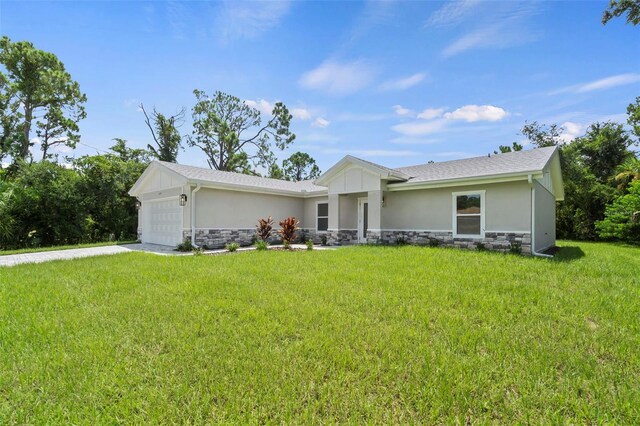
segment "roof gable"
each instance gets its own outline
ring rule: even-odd
[[[405,181],[410,177],[399,170],[393,169],[351,156],[352,155],[347,155],[318,178],[315,182],[316,184],[325,186],[336,176],[348,167],[353,166],[360,167],[371,173],[380,177],[380,179],[394,181]]]

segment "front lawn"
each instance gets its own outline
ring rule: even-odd
[[[136,253],[0,268],[0,423],[272,423],[488,423],[640,423],[640,249],[618,245],[564,242],[567,247],[554,260],[448,249],[407,247],[359,247],[313,252],[249,252],[218,256],[167,257]]]

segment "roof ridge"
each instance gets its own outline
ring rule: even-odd
[[[242,173],[230,171],[227,171],[209,168],[197,166],[169,162],[157,160],[153,160],[170,168],[173,166],[186,167],[205,171],[210,172],[227,174],[232,175],[238,175],[253,178],[255,178],[287,183],[294,184],[306,182],[313,182],[313,179],[307,179],[299,181],[293,181],[284,179],[280,179],[263,176]]]
[[[392,169],[396,171],[400,171],[400,169],[405,169],[417,167],[423,167],[432,164],[443,164],[464,161],[468,161],[483,158],[493,158],[494,156],[498,156],[515,154],[519,155],[532,152],[538,150],[543,150],[551,148],[553,149],[557,148],[557,144],[553,146],[538,147],[526,150],[512,151],[504,153],[492,154],[490,153],[486,156],[480,155],[472,157],[468,157],[462,158],[443,161],[435,161],[432,163],[426,162],[428,163],[412,164],[414,165],[403,166]]]

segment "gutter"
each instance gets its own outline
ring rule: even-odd
[[[197,247],[195,243],[195,217],[196,195],[195,197],[196,192],[200,190],[202,185],[198,184],[197,184],[196,188],[192,191],[191,196],[191,242],[192,246]]]
[[[476,185],[494,183],[510,182],[520,180],[530,180],[534,177],[541,177],[543,172],[537,171],[511,173],[483,176],[465,177],[428,181],[391,183],[388,187],[388,191],[396,191],[420,189],[425,189],[465,185]]]

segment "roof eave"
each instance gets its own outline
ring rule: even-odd
[[[392,184],[387,187],[389,191],[396,191],[411,190],[435,188],[468,185],[480,184],[499,183],[515,181],[528,180],[530,175],[534,178],[538,178],[543,176],[542,169],[522,172],[490,175],[437,180],[433,181],[411,182],[404,182]]]
[[[245,185],[234,183],[230,183],[214,182],[205,180],[189,179],[186,185],[199,185],[204,188],[228,190],[243,192],[260,193],[266,193],[276,195],[292,196],[302,198],[307,198],[326,195],[327,191],[319,190],[321,191],[292,190],[288,190],[255,186],[251,185]]]

